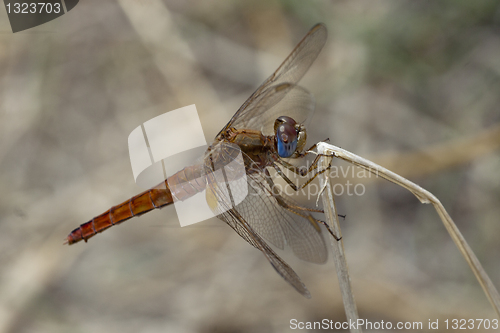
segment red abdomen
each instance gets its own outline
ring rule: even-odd
[[[182,201],[205,189],[206,183],[203,173],[203,165],[195,165],[183,169],[170,177],[164,182],[131,198],[120,204],[112,207],[104,213],[81,225],[75,229],[67,236],[66,243],[73,244],[82,240],[86,241],[90,238],[114,225],[119,224],[135,216],[141,215],[154,209],[166,206],[178,200]]]

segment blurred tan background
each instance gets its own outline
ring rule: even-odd
[[[316,95],[317,109],[309,131],[309,144],[329,137],[332,143],[373,160],[428,189],[442,201],[498,288],[500,284],[500,171],[500,5],[494,1],[276,1],[86,0],[58,20],[12,35],[5,11],[0,12],[0,332],[289,332],[289,320],[307,321],[327,319],[342,321],[345,317],[333,263],[318,266],[295,259],[290,252],[279,252],[291,264],[311,291],[312,299],[305,299],[280,278],[262,255],[221,222],[214,221],[180,229],[173,206],[153,212],[70,247],[61,244],[73,228],[143,190],[133,181],[126,137],[136,126],[162,113],[195,103],[209,141],[258,85],[279,65],[305,33],[317,22],[324,22],[330,31],[327,45],[300,84]],[[339,212],[347,215],[342,227],[352,283],[361,318],[377,321],[418,321],[496,317],[484,294],[431,206],[422,204],[406,190],[381,180],[367,183],[365,195],[338,197]]]

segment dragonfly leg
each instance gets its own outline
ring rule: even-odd
[[[280,206],[287,209],[291,208],[293,209],[313,212],[324,213],[324,211],[323,210],[304,207],[287,203],[282,197],[274,183],[268,170],[267,169],[265,170],[266,180],[268,184],[271,189],[271,195],[276,198]],[[284,180],[290,182],[292,186],[297,186],[283,174]],[[275,168],[279,169],[277,166]]]
[[[296,156],[293,157],[303,157],[307,155],[313,151],[317,146],[318,143],[315,143],[315,144],[308,149],[307,149],[303,152],[296,152]],[[325,138],[327,139],[321,141],[319,142],[323,142],[327,143],[331,140],[329,138]]]
[[[331,168],[331,164],[329,164],[325,169],[318,171],[301,186],[299,190],[303,189],[305,187],[311,183],[318,175],[322,174],[327,171]]]
[[[315,218],[311,215],[301,211],[313,212],[324,213],[323,210],[309,208],[296,205],[288,203],[284,200],[278,190],[275,186],[267,169],[266,168],[265,173],[267,182],[271,189],[271,194],[276,200],[279,205],[284,208],[291,212],[308,220],[319,232],[320,230],[318,224],[323,224],[327,229],[330,234],[338,241],[343,237],[337,237],[326,222],[319,220]],[[285,180],[287,179],[291,182],[285,175],[283,175]],[[276,165],[275,168],[279,169]],[[296,185],[292,183],[294,186]]]
[[[293,183],[283,172],[277,165],[273,163],[273,166],[276,171],[281,178],[285,180],[294,191],[298,191],[299,190],[296,184]]]
[[[312,171],[318,168],[318,163],[320,158],[322,157],[326,157],[333,158],[334,156],[335,155],[323,154],[316,153],[315,152],[316,156],[310,167],[306,170],[303,169],[305,168],[300,168],[293,165],[289,163],[284,160],[278,160],[278,162],[286,168],[295,173],[303,177]],[[300,157],[305,156],[310,153],[313,153],[309,150],[306,152],[299,156]]]
[[[320,220],[316,220],[325,226],[328,231],[336,241],[340,241],[342,239],[342,235],[341,237],[337,237],[333,232],[328,224],[328,223],[325,222]]]
[[[331,168],[331,159],[330,162],[326,168],[322,170],[315,172],[304,184],[299,187],[292,182],[275,163],[273,166],[279,175],[295,190],[293,191],[297,191],[301,190],[311,183],[317,176],[325,172]],[[321,157],[333,157],[330,155],[318,154],[309,169],[305,172],[299,168],[283,160],[280,160],[276,163],[279,163],[289,170],[303,177],[303,176],[307,175],[318,168],[318,162]]]

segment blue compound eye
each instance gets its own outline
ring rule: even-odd
[[[295,127],[296,123],[292,118],[284,116],[277,118],[275,123],[276,143],[279,156],[283,158],[287,158],[291,156],[296,151],[298,138],[297,135],[297,131]]]

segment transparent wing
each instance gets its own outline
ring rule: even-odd
[[[299,86],[288,83],[272,86],[265,90],[250,107],[249,112],[244,113],[233,122],[232,126],[239,129],[253,129],[261,131],[265,135],[274,135],[274,123],[277,118],[281,116],[289,116],[299,123],[303,124],[307,126],[314,112],[315,106],[314,96],[305,89]]]
[[[246,155],[236,145],[221,142],[212,149],[211,168],[217,167],[211,170],[220,170],[222,166],[228,165],[230,161],[236,161],[238,156],[243,157],[239,161],[245,165],[246,175],[242,175],[241,168],[229,168],[225,180],[221,181],[222,177],[212,174],[213,181],[209,181],[209,189],[216,198],[211,200],[214,204],[210,204],[216,214],[220,214],[227,207],[234,208],[242,219],[262,238],[282,249],[286,243],[298,258],[315,263],[324,263],[327,258],[327,249],[321,231],[308,212],[301,209],[290,197],[274,192],[272,180]],[[224,161],[223,163],[213,162],[219,160]],[[229,186],[226,185],[229,179]]]
[[[224,221],[244,239],[262,252],[269,261],[273,267],[278,273],[281,276],[300,293],[309,299],[311,297],[309,292],[299,277],[293,269],[270,248],[262,238],[258,235],[235,209],[229,209],[217,216]]]
[[[283,248],[283,238],[285,244],[289,246],[297,257],[303,260],[320,264],[326,262],[327,258],[327,248],[320,228],[307,218],[312,216],[306,211],[300,210],[294,207],[300,207],[290,197],[272,193],[271,184],[266,181],[266,175],[262,173],[254,173],[246,176],[249,187],[247,199],[235,207],[238,211],[260,236],[267,240],[279,248]]]
[[[216,159],[225,157],[230,159],[235,156],[241,153],[238,147],[230,144],[221,143],[213,148],[206,161],[207,177],[207,200],[210,206],[219,219],[225,222],[244,239],[263,253],[277,272],[281,276],[300,293],[310,299],[310,293],[302,282],[299,277],[288,264],[275,253],[272,249],[260,236],[234,206],[234,200],[233,191],[229,192],[224,190],[225,186],[231,182],[232,174],[222,176],[227,183],[220,183],[216,172],[208,172],[215,167],[223,167],[227,165],[227,160],[219,163]]]
[[[247,99],[227,124],[220,132],[224,132],[227,128],[232,127],[239,128],[234,124],[238,124],[237,119],[242,118],[248,119],[256,116],[256,110],[253,106],[263,97],[258,97],[262,94],[271,86],[278,86],[284,83],[296,84],[304,75],[315,60],[326,42],[327,36],[327,31],[325,25],[321,24],[316,24],[298,44],[291,53],[272,75]]]

